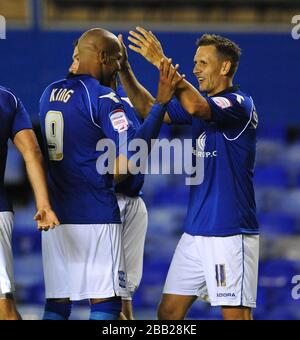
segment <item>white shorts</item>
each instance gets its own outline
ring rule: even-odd
[[[121,218],[123,225],[122,235],[125,255],[125,265],[127,274],[128,288],[132,296],[139,286],[142,277],[143,267],[143,261],[145,240],[148,222],[148,213],[143,199],[139,197],[133,198],[121,194],[117,194],[118,202],[121,215]]]
[[[184,233],[175,251],[166,281],[164,289],[164,294],[172,294],[179,295],[196,296],[205,301],[210,302],[212,306],[241,306],[255,308],[256,306],[258,275],[259,247],[259,236],[255,235],[238,235],[230,237],[210,237],[194,236]]]
[[[127,297],[129,294],[127,288],[127,280],[124,265],[124,254],[121,235],[122,227],[120,224],[104,224],[100,225],[62,225],[52,230],[42,233],[42,247],[46,297],[47,299],[60,298],[68,298],[72,301],[97,298],[108,298],[116,296]]]
[[[14,283],[13,268],[13,264],[12,247],[11,243],[13,226],[13,212],[0,212],[0,299],[5,298],[5,295],[13,293],[15,290]]]

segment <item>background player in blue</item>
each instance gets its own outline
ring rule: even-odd
[[[100,29],[93,29],[83,34],[78,43],[80,61],[77,75],[50,85],[43,93],[40,105],[42,132],[48,146],[49,164],[49,181],[52,198],[62,224],[60,233],[52,232],[43,239],[43,253],[47,303],[46,303],[44,319],[67,319],[70,314],[70,300],[91,299],[91,319],[117,319],[121,310],[120,297],[128,295],[124,263],[119,210],[113,184],[113,176],[117,182],[127,177],[120,174],[120,169],[127,169],[129,165],[127,155],[120,152],[115,162],[115,175],[100,175],[97,171],[97,161],[104,152],[96,150],[99,141],[109,138],[117,145],[125,138],[144,138],[148,143],[158,134],[165,110],[164,104],[170,100],[178,83],[174,78],[176,71],[168,63],[162,62],[160,79],[156,104],[152,106],[151,113],[137,132],[126,115],[120,99],[112,89],[102,85],[110,85],[112,79],[120,68],[121,46],[117,38],[110,32]]]
[[[16,309],[13,296],[15,290],[13,274],[13,265],[11,241],[13,226],[13,208],[11,203],[5,192],[4,183],[4,177],[7,155],[7,143],[10,138],[21,153],[24,159],[30,181],[34,191],[37,209],[37,213],[34,218],[38,223],[38,229],[47,231],[49,228],[53,228],[60,223],[50,206],[45,173],[44,173],[42,156],[32,128],[31,121],[29,116],[20,100],[8,89],[0,86],[0,176],[0,246],[0,320],[15,320],[21,318]]]
[[[128,321],[133,319],[132,300],[133,295],[139,286],[142,277],[143,265],[144,247],[148,221],[147,209],[143,200],[140,196],[140,191],[144,183],[144,174],[139,174],[134,176],[131,176],[122,182],[115,186],[115,190],[117,194],[118,205],[119,205],[122,224],[122,237],[124,248],[125,262],[127,274],[128,288],[130,292],[130,296],[122,299],[122,311]],[[122,87],[118,82],[116,77],[113,77],[112,82],[110,87],[119,95],[125,108],[127,116],[137,131],[142,122]],[[79,59],[78,42],[76,42],[74,47],[72,64],[69,69],[70,74],[76,75],[79,64]]]
[[[259,248],[259,235],[253,185],[253,173],[255,160],[257,116],[252,98],[240,91],[238,87],[233,85],[233,78],[237,70],[240,56],[240,48],[230,40],[216,35],[204,35],[198,41],[196,54],[194,58],[194,73],[205,96],[201,95],[188,81],[182,81],[175,92],[176,98],[169,103],[165,122],[173,124],[192,124],[193,134],[193,155],[204,164],[204,178],[201,184],[191,186],[187,216],[185,222],[185,231],[177,247],[170,267],[158,313],[159,319],[183,319],[193,302],[199,297],[210,301],[212,306],[221,306],[224,319],[252,319],[251,309],[256,306]],[[136,32],[131,31],[129,39],[134,44],[128,47],[139,53],[155,65],[164,55],[160,43],[152,33],[138,27]],[[153,100],[149,94],[136,80],[128,62],[122,65],[121,80],[129,97],[138,111],[146,113]]]

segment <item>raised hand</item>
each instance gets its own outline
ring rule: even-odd
[[[156,102],[157,102],[164,105],[168,103],[172,98],[177,87],[180,82],[184,79],[185,75],[180,75],[177,71],[179,67],[178,63],[175,67],[172,64],[172,59],[161,59],[160,64],[160,78],[158,88],[158,92]]]
[[[122,58],[120,60],[120,64],[122,70],[127,64],[128,62],[128,54],[127,49],[124,43],[122,34],[119,34],[118,37],[118,39],[121,44],[122,48],[121,52],[122,54]]]
[[[41,231],[48,231],[49,229],[53,229],[57,226],[61,224],[60,223],[56,215],[52,209],[50,208],[41,208],[43,209],[39,209],[34,217],[34,220],[37,221],[38,225],[38,229]]]
[[[141,27],[135,27],[138,32],[134,31],[130,31],[129,34],[128,40],[136,45],[129,45],[130,49],[140,54],[147,60],[151,63],[158,68],[160,68],[160,62],[162,58],[166,58],[163,51],[162,47],[159,41],[151,31],[148,31]]]

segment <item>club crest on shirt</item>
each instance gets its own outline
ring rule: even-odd
[[[110,120],[113,127],[116,132],[120,133],[128,130],[129,123],[126,116],[124,111],[120,109],[118,109],[111,112],[110,116]]]
[[[198,146],[201,151],[205,151],[206,139],[206,132],[203,132],[199,137],[197,143],[198,141]]]
[[[216,105],[222,109],[225,109],[232,106],[232,104],[230,100],[224,97],[216,97],[212,98],[212,99]]]

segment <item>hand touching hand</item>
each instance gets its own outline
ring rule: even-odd
[[[178,63],[175,67],[172,64],[172,59],[161,59],[160,66],[160,78],[158,88],[158,92],[156,102],[163,105],[168,103],[172,98],[177,87],[180,82],[184,79],[185,75],[179,75],[177,71],[179,67]]]

